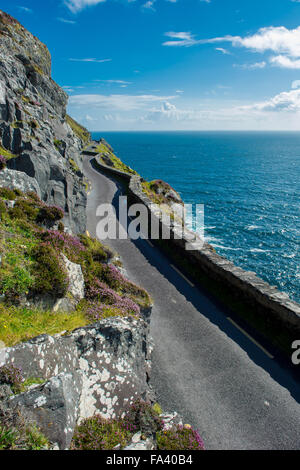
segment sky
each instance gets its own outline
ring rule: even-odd
[[[0,0],[0,8],[18,19],[22,24],[47,45],[52,55],[52,77],[69,95],[68,113],[92,131],[150,130],[300,130],[300,0],[45,0]]]

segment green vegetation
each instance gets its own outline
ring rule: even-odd
[[[157,440],[158,450],[169,450],[173,451],[178,450],[204,450],[203,442],[198,432],[189,427],[178,425],[180,426],[175,426],[169,430],[165,430],[158,432],[156,436]]]
[[[68,115],[66,115],[66,122],[69,124],[73,131],[83,143],[87,144],[90,140],[90,134],[87,129],[82,126],[73,119]]]
[[[40,431],[36,425],[31,423],[27,423],[24,418],[19,417],[17,426],[11,423],[5,424],[0,424],[0,450],[39,450],[48,449],[50,445],[48,440]]]
[[[3,146],[0,145],[0,154],[2,155],[8,160],[12,158],[14,158],[17,156],[11,152],[3,147]]]
[[[75,173],[80,172],[80,169],[76,163],[71,157],[69,160],[70,165],[72,169]]]
[[[113,450],[117,445],[121,449],[130,443],[133,435],[140,432],[142,440],[155,437],[157,444],[158,450],[204,450],[203,442],[198,432],[188,425],[185,426],[175,425],[170,429],[165,429],[164,423],[156,409],[150,403],[139,399],[130,405],[125,412],[125,416],[114,419],[105,419],[99,415],[85,419],[75,430],[71,446],[71,450]],[[160,408],[158,404],[156,408]]]
[[[135,175],[139,174],[138,173],[120,160],[105,143],[101,142],[96,148],[96,150],[100,155],[100,157],[103,163],[116,169],[119,170]]]
[[[110,262],[115,254],[97,240],[85,235],[75,237],[64,232],[64,226],[61,220],[64,214],[61,208],[44,204],[34,192],[23,193],[17,189],[0,188],[0,253],[1,257],[0,274],[0,293],[4,298],[0,305],[0,340],[9,346],[44,333],[51,335],[63,331],[70,331],[80,326],[114,316],[128,316],[139,317],[140,309],[151,305],[151,299],[145,290],[124,278],[118,269]],[[31,306],[35,298],[46,295],[56,299],[68,295],[69,280],[64,266],[62,253],[72,262],[80,264],[85,282],[85,297],[71,313],[45,311]],[[54,230],[44,228],[52,224],[59,227]],[[14,201],[14,206],[7,201]]]
[[[75,431],[71,447],[71,450],[109,450],[118,445],[122,448],[124,448],[128,442],[130,437],[130,432],[124,429],[120,423],[116,420],[107,420],[96,414],[94,417],[86,419],[79,425]]]
[[[54,335],[63,331],[71,331],[79,327],[87,325],[88,321],[85,315],[79,310],[69,313],[46,311],[34,308],[27,308],[15,306],[8,306],[0,303],[0,340],[4,342],[6,346],[13,346],[18,343],[26,341],[42,334]]]

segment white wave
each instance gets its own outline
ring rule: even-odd
[[[250,226],[246,226],[245,229],[250,231],[260,228],[259,226],[255,225],[248,225]]]
[[[251,251],[249,252],[256,253],[266,253],[270,251],[271,250],[265,250],[257,248],[253,248],[249,250]]]

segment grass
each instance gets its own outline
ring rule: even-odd
[[[74,329],[109,317],[128,316],[140,317],[140,308],[147,307],[151,304],[151,299],[145,290],[129,281],[110,263],[115,255],[112,251],[97,240],[82,234],[77,237],[67,234],[60,228],[56,230],[48,230],[39,225],[44,219],[57,221],[63,217],[63,211],[58,207],[45,205],[35,193],[30,192],[25,194],[20,191],[0,187],[0,253],[1,257],[0,272],[0,292],[4,299],[0,306],[0,340],[7,346],[11,346],[44,333],[51,335],[65,330],[70,331]],[[58,298],[68,295],[68,279],[62,259],[62,252],[71,262],[81,265],[85,283],[85,297],[71,313],[45,311],[28,305],[35,297],[46,294]],[[13,199],[15,203],[13,208],[7,208],[4,201]]]
[[[0,145],[0,155],[2,155],[8,159],[16,158],[18,156],[14,154]]]
[[[105,156],[109,158],[113,164],[113,168],[114,168],[121,171],[135,175],[138,175],[138,173],[127,165],[122,162],[102,141],[99,146],[97,146],[95,151],[97,151],[100,155],[101,160],[105,165]]]
[[[5,345],[9,347],[28,340],[42,334],[54,335],[63,331],[71,331],[79,327],[87,325],[88,321],[84,314],[79,311],[75,311],[71,313],[67,313],[46,311],[42,311],[38,309],[27,308],[14,306],[7,306],[0,303],[0,341],[3,341]]]
[[[73,131],[77,136],[83,143],[87,144],[90,140],[91,139],[90,134],[87,129],[82,126],[78,123],[72,118],[68,115],[66,115],[66,120],[68,124],[69,124]]]
[[[80,169],[78,165],[76,163],[71,157],[69,160],[69,162],[71,167],[74,172],[76,173],[80,171]]]

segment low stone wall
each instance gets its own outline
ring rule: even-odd
[[[269,325],[275,325],[288,331],[293,334],[300,336],[300,305],[290,299],[288,295],[279,291],[276,287],[270,285],[261,279],[253,272],[247,272],[230,261],[214,252],[208,244],[204,244],[202,248],[198,248],[197,244],[200,240],[192,231],[185,230],[182,238],[178,238],[178,229],[170,227],[170,240],[160,240],[160,246],[167,245],[168,250],[172,249],[177,255],[188,261],[192,268],[212,281],[221,284],[228,294],[250,306],[253,316],[263,315]],[[167,229],[162,222],[160,214],[153,209],[151,201],[143,191],[140,177],[123,172],[107,166],[102,163],[99,155],[95,156],[96,166],[100,171],[123,181],[128,189],[128,194],[132,202],[144,204],[148,208],[149,219],[158,221],[161,230]],[[186,244],[192,242],[195,248],[187,251]]]

